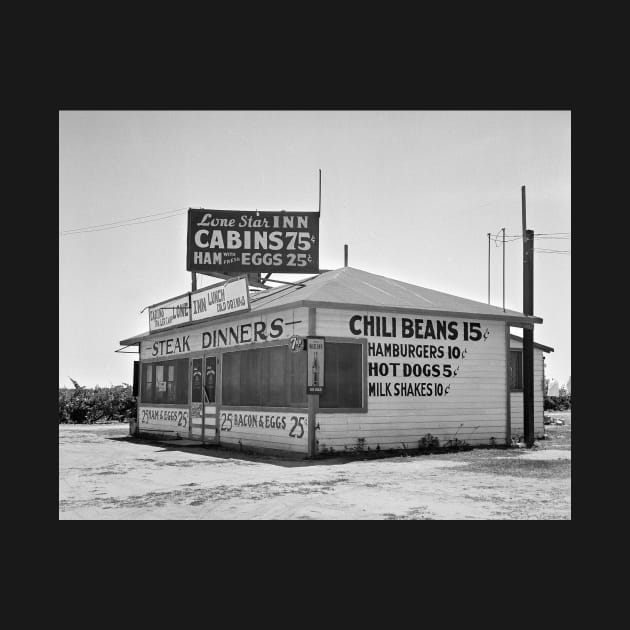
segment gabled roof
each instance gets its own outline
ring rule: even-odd
[[[265,290],[251,296],[251,313],[287,307],[312,306],[327,308],[350,308],[358,310],[378,310],[396,312],[422,313],[504,320],[516,325],[543,323],[541,318],[502,308],[407,283],[350,267],[338,268],[293,285],[288,285]],[[121,341],[121,345],[132,345],[149,336],[149,332]],[[181,327],[201,325],[198,321]]]

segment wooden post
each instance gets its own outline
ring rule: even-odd
[[[530,448],[533,444],[535,439],[534,420],[534,358],[533,335],[533,324],[524,327],[523,333],[523,388],[524,410],[524,433],[526,446]],[[526,230],[524,248],[523,298],[525,315],[534,315],[533,278],[533,250],[534,234],[533,230]]]
[[[347,267],[348,265],[348,245],[346,244],[344,244],[344,267]]]
[[[321,214],[321,169],[319,169],[319,186],[318,205],[318,214]]]
[[[487,233],[488,239],[488,303],[490,306],[490,250],[490,239],[491,233]]]
[[[308,441],[308,458],[316,457],[318,451],[317,444],[316,431],[317,413],[319,409],[319,394],[307,394],[308,414],[308,431],[307,435]],[[316,307],[310,307],[308,313],[308,335],[316,335]]]
[[[526,200],[525,185],[521,186],[522,196],[522,235],[523,243],[525,242],[526,222]]]
[[[505,312],[505,228],[502,228],[503,236],[503,312]]]
[[[191,278],[192,292],[195,292],[197,289],[197,276],[196,272],[191,272]]]
[[[511,361],[510,338],[510,327],[507,321],[505,325],[506,362],[506,426],[505,439],[506,446],[511,446],[511,436],[512,432],[511,425]]]

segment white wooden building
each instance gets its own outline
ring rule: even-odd
[[[511,402],[511,423],[512,437],[518,440],[524,437],[523,380],[523,363],[522,359],[523,343],[522,338],[512,334],[510,338],[510,357],[511,361],[510,378]],[[553,348],[534,342],[534,431],[536,438],[544,437],[543,409],[544,391],[544,352],[554,352]]]
[[[361,450],[411,449],[431,443],[443,446],[460,442],[475,445],[510,443],[512,436],[522,435],[522,393],[512,390],[512,350],[518,350],[518,339],[510,336],[510,327],[532,326],[542,319],[388,278],[345,266],[300,283],[267,290],[251,296],[249,312],[178,326],[162,332],[146,333],[120,341],[122,346],[140,345],[138,420],[131,428],[133,435],[186,438],[238,449],[274,451],[305,456],[356,449]],[[308,337],[324,337],[322,394],[307,394],[309,355],[295,342]],[[536,433],[542,434],[542,387],[535,386]],[[536,382],[542,384],[542,352],[552,349],[536,344]]]

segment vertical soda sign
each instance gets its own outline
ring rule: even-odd
[[[307,394],[318,394],[322,393],[324,388],[325,342],[324,337],[307,337]]]

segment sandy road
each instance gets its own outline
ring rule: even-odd
[[[550,428],[553,439],[540,442],[540,448],[533,450],[478,449],[464,452],[354,461],[349,457],[312,461],[243,455],[217,448],[181,448],[129,440],[127,425],[59,425],[59,519],[443,519],[571,519],[570,427]]]

